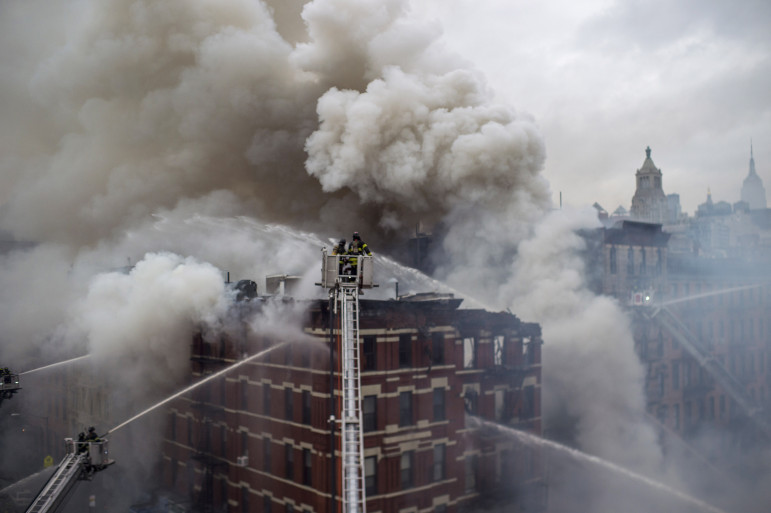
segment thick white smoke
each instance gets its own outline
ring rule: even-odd
[[[534,227],[549,211],[550,190],[540,173],[547,153],[535,120],[511,107],[494,103],[483,78],[462,59],[443,50],[439,27],[412,19],[408,0],[319,0],[267,3],[256,0],[25,0],[0,0],[0,201],[0,227],[16,239],[35,242],[35,247],[3,256],[0,265],[1,357],[32,363],[39,349],[89,350],[113,377],[133,386],[163,389],[189,365],[184,350],[196,323],[213,319],[222,308],[224,272],[261,283],[267,273],[302,274],[309,295],[318,272],[320,244],[357,229],[376,252],[395,253],[418,222],[435,229],[437,274],[452,286],[498,308],[512,307],[522,319],[544,324],[546,406],[565,407],[578,418],[579,442],[585,449],[648,472],[658,464],[658,447],[643,422],[642,377],[623,314],[615,304],[585,291],[573,230],[592,225],[586,215],[552,217],[536,231]],[[128,275],[109,270],[139,262]]]

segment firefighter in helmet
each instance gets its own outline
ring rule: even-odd
[[[348,248],[348,254],[350,255],[349,260],[351,267],[351,274],[355,275],[357,274],[358,256],[362,256],[364,255],[371,256],[372,254],[366,243],[361,238],[358,232],[353,233],[352,241]]]

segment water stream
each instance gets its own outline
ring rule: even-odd
[[[82,356],[59,362],[51,364],[41,367],[27,371],[19,373],[20,376],[30,374],[36,372],[42,371],[50,368],[76,362],[77,361],[85,359],[91,356],[87,354]]]
[[[536,445],[559,451],[579,460],[586,461],[645,484],[654,489],[665,493],[697,506],[706,511],[714,513],[726,513],[725,511],[704,502],[678,490],[601,458],[558,443],[550,440],[544,439],[529,433],[521,431],[476,417],[470,417],[471,423],[498,431],[514,437],[519,441],[530,446]]]
[[[157,403],[127,420],[109,430],[105,435],[115,432],[121,428],[158,408],[163,405],[215,379],[251,361],[261,357],[281,347],[285,346],[288,342],[283,342],[257,353],[242,360],[201,380],[170,396]]]

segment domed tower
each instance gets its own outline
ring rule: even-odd
[[[761,178],[756,174],[752,143],[751,145],[751,156],[749,166],[749,174],[744,180],[741,192],[741,200],[749,204],[750,210],[763,209],[767,207],[765,190]]]
[[[646,158],[641,168],[636,171],[636,190],[632,200],[630,213],[633,218],[637,220],[663,224],[667,219],[667,210],[668,206],[666,196],[662,188],[662,171],[656,167],[651,158],[651,150],[648,146],[645,151],[646,153]]]

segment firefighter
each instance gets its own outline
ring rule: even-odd
[[[351,268],[351,274],[355,276],[357,273],[358,255],[364,255],[371,256],[372,254],[366,243],[361,238],[358,232],[353,232],[352,241],[348,248],[348,254],[355,256],[349,257],[349,261]]]
[[[339,262],[339,267],[338,271],[340,275],[350,274],[350,263],[348,258],[341,256],[349,254],[346,248],[346,239],[341,239],[332,251],[332,255],[340,255]]]
[[[88,434],[85,439],[86,441],[91,442],[99,442],[100,440],[94,426],[92,426],[88,428]]]

